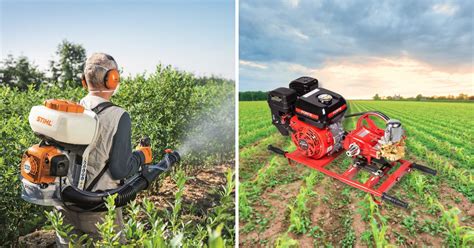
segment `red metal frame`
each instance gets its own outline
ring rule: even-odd
[[[380,197],[394,186],[394,184],[400,180],[410,169],[412,162],[404,160],[400,160],[396,162],[391,162],[392,166],[386,167],[383,172],[383,176],[372,175],[366,182],[362,183],[353,179],[361,168],[358,166],[351,165],[344,173],[340,174],[329,170],[325,168],[329,164],[342,153],[342,151],[319,159],[314,159],[306,156],[298,150],[285,154],[291,165],[291,160],[317,170],[348,185],[371,194],[374,197]],[[397,163],[400,163],[400,167],[390,174],[388,174],[391,169],[397,165]],[[376,185],[383,179],[385,179],[377,189]],[[381,204],[381,202],[374,199],[377,204]]]

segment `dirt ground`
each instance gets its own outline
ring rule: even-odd
[[[232,164],[224,164],[210,168],[200,169],[190,173],[189,178],[186,182],[185,187],[185,192],[183,198],[183,206],[194,206],[194,214],[186,212],[188,208],[183,208],[183,217],[191,220],[203,218],[208,209],[215,206],[219,202],[220,198],[217,192],[226,182],[226,173],[228,168],[233,168]],[[142,194],[137,197],[137,202],[140,202],[145,197],[154,202],[156,207],[160,209],[168,208],[174,201],[174,194],[177,188],[172,178],[168,176],[161,181],[158,192],[152,195],[148,195]],[[55,243],[55,233],[51,230],[38,230],[27,235],[20,237],[18,241],[21,247],[37,247],[39,248],[54,247]]]
[[[316,247],[330,244],[339,247],[348,230],[343,224],[348,215],[351,220],[350,226],[355,236],[353,247],[367,247],[367,244],[361,241],[362,234],[371,228],[368,222],[364,221],[358,211],[360,209],[359,202],[364,201],[364,196],[357,194],[355,190],[351,190],[348,196],[341,195],[341,191],[349,187],[337,181],[326,177],[315,185],[313,190],[317,195],[310,203],[310,211],[311,227],[317,226],[321,228],[322,238],[308,233],[300,235],[289,232],[289,237],[297,241],[300,247]],[[240,247],[272,247],[277,239],[289,229],[289,218],[288,207],[298,194],[300,186],[304,184],[302,178],[289,183],[267,188],[261,195],[262,201],[256,201],[252,207],[254,211],[268,220],[265,228],[256,227],[253,231],[241,232],[250,220],[240,220]],[[438,221],[437,216],[426,213],[426,205],[415,204],[408,210],[383,205],[380,209],[381,214],[387,217],[389,229],[386,236],[391,244],[399,244],[398,236],[402,235],[405,239],[402,246],[413,247],[420,247],[424,246],[433,247],[440,246],[444,241],[442,235],[432,235],[418,230],[415,236],[410,235],[402,223],[403,219],[414,211],[417,213],[417,221],[423,220]],[[441,183],[437,188],[444,207],[453,206],[458,208],[462,211],[459,217],[462,226],[474,226],[474,205],[467,198],[444,183]],[[399,192],[403,195],[407,195],[402,186],[396,185],[392,191]],[[302,166],[295,166],[295,172],[303,173],[306,168]]]

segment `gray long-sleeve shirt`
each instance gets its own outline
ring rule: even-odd
[[[129,115],[126,111],[121,117],[119,121],[117,130],[114,136],[108,162],[111,175],[113,179],[118,180],[124,179],[130,176],[135,174],[138,170],[144,163],[145,159],[144,154],[140,151],[132,151],[131,140],[131,120]]]

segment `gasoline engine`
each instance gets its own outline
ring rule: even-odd
[[[436,171],[424,166],[404,160],[405,150],[405,134],[401,122],[393,119],[378,111],[371,111],[345,115],[348,108],[346,100],[339,94],[320,87],[317,79],[309,77],[301,77],[289,83],[289,88],[284,87],[278,88],[268,93],[268,102],[272,116],[272,122],[283,136],[290,136],[297,149],[292,152],[287,152],[270,145],[268,149],[288,158],[290,163],[294,161],[318,170],[351,186],[370,193],[378,204],[381,204],[375,197],[406,208],[409,204],[386,193],[402,176],[413,168],[429,174],[436,175]],[[327,169],[327,165],[343,152],[353,159],[353,163],[344,173],[339,174]],[[356,116],[360,116],[354,130],[347,132],[343,127],[343,119]],[[352,179],[362,169],[368,171],[372,175],[366,182],[362,183]],[[379,127],[378,123],[383,123],[383,127]],[[392,172],[393,167],[397,169]]]
[[[21,163],[22,198],[30,203],[47,206],[56,206],[60,205],[78,211],[106,211],[105,198],[112,194],[118,194],[115,203],[117,207],[125,205],[136,197],[138,192],[147,188],[161,173],[170,169],[172,165],[179,161],[180,157],[177,152],[167,149],[164,158],[157,165],[146,165],[142,167],[138,174],[126,180],[123,185],[118,188],[103,192],[92,192],[84,190],[87,171],[89,154],[97,139],[97,134],[99,126],[99,119],[94,111],[85,109],[82,105],[67,100],[46,100],[43,105],[32,107],[29,116],[29,124],[36,136],[40,138],[41,142],[27,149],[23,156]],[[139,141],[145,146],[149,146],[149,139],[143,139]]]

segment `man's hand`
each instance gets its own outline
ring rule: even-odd
[[[147,137],[141,139],[139,145],[135,149],[140,151],[144,154],[145,160],[145,164],[148,164],[152,162],[153,156],[152,158],[151,142],[149,138]]]

